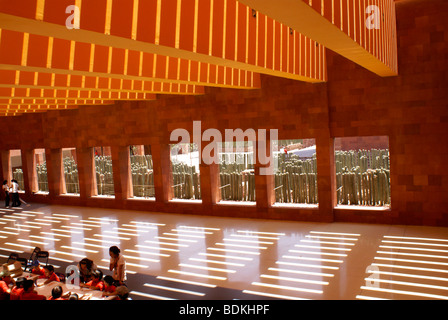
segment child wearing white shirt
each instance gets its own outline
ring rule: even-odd
[[[19,197],[18,190],[19,192],[19,186],[18,182],[14,179],[11,180],[12,184],[11,190],[12,198],[12,207],[20,206],[21,204]]]

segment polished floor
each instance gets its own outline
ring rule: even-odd
[[[204,299],[244,300],[249,299],[335,300],[380,299],[408,300],[415,299],[448,299],[448,228],[346,223],[323,223],[280,221],[211,217],[78,207],[33,204],[19,208],[0,209],[0,262],[6,261],[8,254],[14,251],[27,258],[36,246],[50,252],[50,263],[54,264],[57,272],[63,272],[68,265],[75,264],[85,256],[91,259],[108,275],[109,247],[115,244],[120,248],[127,261],[128,284],[132,299],[179,299],[183,300]]]

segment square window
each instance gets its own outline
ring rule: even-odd
[[[391,202],[390,185],[390,170],[389,147],[389,140],[387,136],[367,136],[365,137],[353,137],[335,138],[334,142],[337,191],[337,202],[338,206],[344,205],[355,206],[378,207],[390,207]]]
[[[254,143],[251,141],[238,141],[236,142],[222,142],[218,143],[219,157],[220,186],[221,194],[221,201],[256,202],[255,185],[254,160]]]
[[[173,199],[196,200],[200,200],[201,198],[200,180],[199,159],[199,152],[196,144],[192,143],[180,143],[170,145],[171,159],[171,170],[173,179],[172,182]]]
[[[97,192],[97,196],[113,197],[115,196],[114,189],[113,169],[112,162],[112,158],[111,147],[94,147],[94,159],[96,178]]]
[[[37,192],[47,194],[49,191],[48,187],[47,166],[46,160],[45,149],[36,149],[34,150],[35,166],[35,170],[37,182]]]
[[[291,139],[289,140],[279,140],[273,141],[274,166],[275,182],[275,204],[304,205],[311,205],[315,206],[318,202],[317,172],[316,145],[315,139]]]
[[[153,168],[153,164],[151,150],[151,146],[143,145],[130,145],[130,163],[131,169],[132,191],[132,198],[151,199],[155,199],[154,179]]]
[[[65,190],[64,194],[75,195],[80,195],[77,161],[76,148],[62,148],[62,161],[64,173],[63,182],[64,180],[64,186],[63,190]]]

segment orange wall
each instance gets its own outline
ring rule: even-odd
[[[53,203],[193,214],[312,221],[341,221],[448,226],[448,110],[447,61],[448,21],[445,16],[448,9],[448,3],[442,0],[397,1],[397,16],[399,77],[382,78],[328,51],[328,82],[323,84],[311,84],[263,75],[261,89],[249,90],[206,88],[205,94],[200,96],[159,96],[157,100],[145,102],[123,102],[110,106],[80,106],[77,110],[58,111],[0,119],[2,129],[1,150],[22,149],[24,167],[30,163],[26,151],[35,148],[46,148],[50,169],[49,176],[50,196],[26,195],[25,200]],[[229,206],[215,204],[218,198],[216,166],[201,165],[202,204],[183,204],[168,202],[170,196],[168,171],[169,135],[175,128],[184,128],[191,131],[194,120],[202,120],[202,130],[217,128],[224,133],[224,129],[279,129],[279,139],[315,138],[317,142],[319,209],[271,208],[273,183],[271,177],[256,174],[256,206]],[[389,136],[391,167],[391,181],[392,209],[388,211],[332,209],[335,202],[335,188],[333,158],[333,137],[374,136]],[[155,169],[156,202],[127,200],[127,166],[126,153],[130,144],[151,144]],[[112,200],[91,198],[91,168],[89,147],[112,146],[116,197]],[[58,178],[60,153],[56,150],[63,147],[77,147],[80,172],[81,196],[77,198],[56,196],[60,185]]]

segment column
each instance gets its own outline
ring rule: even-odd
[[[76,148],[78,164],[78,172],[80,191],[80,198],[85,199],[89,198],[93,196],[97,195],[95,169],[94,164],[93,149],[94,148],[90,147],[85,148]]]
[[[156,143],[158,144],[151,145],[151,149],[153,158],[154,176],[154,182],[156,201],[157,202],[165,203],[172,199],[173,194],[171,186],[172,186],[171,162],[170,153],[170,148],[169,144],[164,144]]]
[[[30,194],[34,193],[38,191],[38,184],[36,170],[36,165],[35,158],[34,149],[22,149],[21,152],[22,162],[22,166],[24,181],[24,190],[26,194]]]
[[[47,169],[47,174],[49,194],[52,196],[58,196],[61,194],[65,194],[66,190],[64,182],[64,169],[62,163],[62,149],[46,149],[45,155],[46,159]]]

